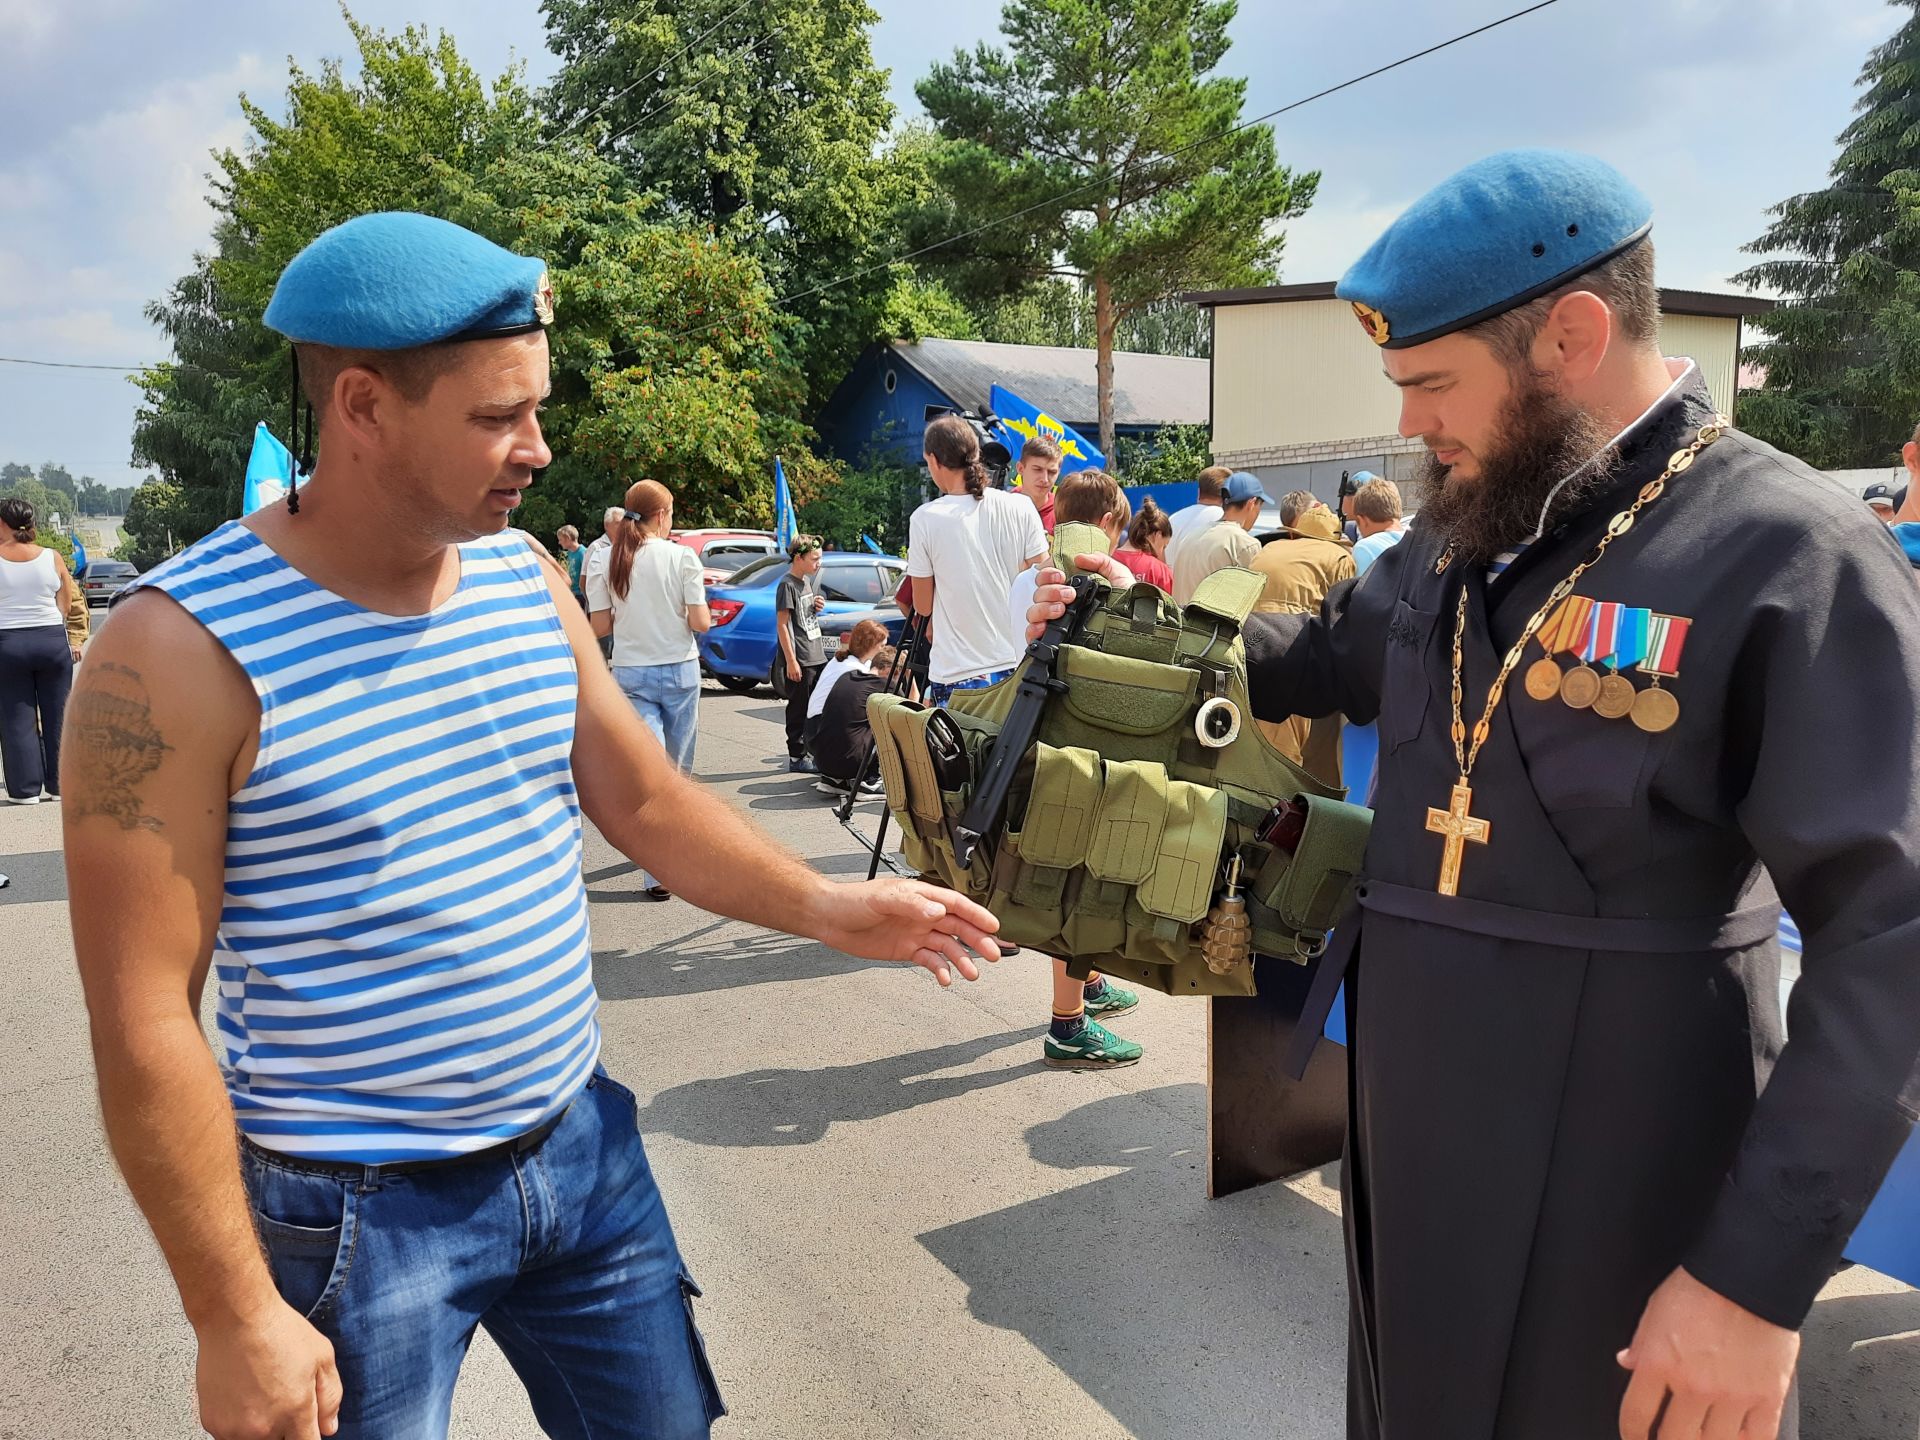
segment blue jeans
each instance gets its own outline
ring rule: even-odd
[[[670,761],[684,773],[691,773],[694,761],[700,677],[698,659],[671,664],[646,666],[615,666],[612,671],[615,680],[636,711],[662,744]],[[653,876],[642,870],[643,883],[653,885]]]
[[[556,1440],[702,1440],[725,1410],[694,1321],[692,1298],[700,1293],[681,1258],[638,1133],[636,1102],[631,1092],[597,1071],[541,1147],[529,1153],[395,1176],[371,1165],[352,1179],[243,1146],[244,1179],[279,1293],[332,1341],[344,1389],[341,1440],[444,1440],[455,1379],[476,1325],[484,1326],[525,1384],[541,1429]]]
[[[954,692],[987,688],[1003,681],[1014,673],[1012,668],[952,682],[930,682],[924,701],[930,707],[944,707]]]

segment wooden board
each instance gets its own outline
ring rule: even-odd
[[[1348,1113],[1347,1057],[1345,1047],[1323,1039],[1315,1049],[1305,1077],[1297,1081],[1284,1074],[1283,1058],[1294,1031],[1315,969],[1271,959],[1257,961],[1258,996],[1210,998],[1208,1032],[1208,1196],[1214,1199],[1325,1166],[1341,1156]]]

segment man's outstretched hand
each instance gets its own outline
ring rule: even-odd
[[[978,980],[979,970],[968,950],[989,961],[997,961],[1000,951],[991,937],[999,923],[986,909],[958,893],[916,881],[889,879],[853,884],[823,883],[818,901],[819,919],[805,932],[834,948],[856,957],[913,964],[930,971],[942,986],[950,986],[954,969],[966,980]]]
[[[1047,624],[1063,615],[1073,599],[1073,592],[1066,582],[1066,575],[1057,566],[1045,565],[1039,571],[1033,604],[1029,608],[1026,638],[1029,643],[1040,638]],[[1124,588],[1134,583],[1135,576],[1119,561],[1109,555],[1085,554],[1074,557],[1077,570],[1100,575],[1117,587]]]
[[[1800,1347],[1800,1335],[1761,1319],[1678,1268],[1652,1295],[1629,1348],[1618,1356],[1620,1364],[1634,1374],[1622,1406],[1619,1431],[1627,1440],[1773,1440],[1777,1436]]]

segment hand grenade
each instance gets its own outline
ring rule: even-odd
[[[1202,929],[1201,948],[1204,961],[1212,973],[1224,975],[1252,961],[1252,928],[1245,901],[1239,890],[1240,858],[1236,855],[1230,863],[1225,893],[1212,909]]]

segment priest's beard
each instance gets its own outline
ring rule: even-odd
[[[1569,402],[1539,372],[1519,372],[1514,391],[1502,411],[1497,436],[1481,457],[1481,474],[1473,480],[1451,479],[1451,468],[1427,454],[1419,470],[1422,498],[1417,528],[1452,544],[1465,559],[1482,563],[1530,539],[1582,505],[1612,480],[1618,455],[1608,446],[1614,432],[1596,417]],[[1554,493],[1564,478],[1584,465],[1578,476]],[[1552,504],[1543,526],[1542,511],[1552,495]]]

